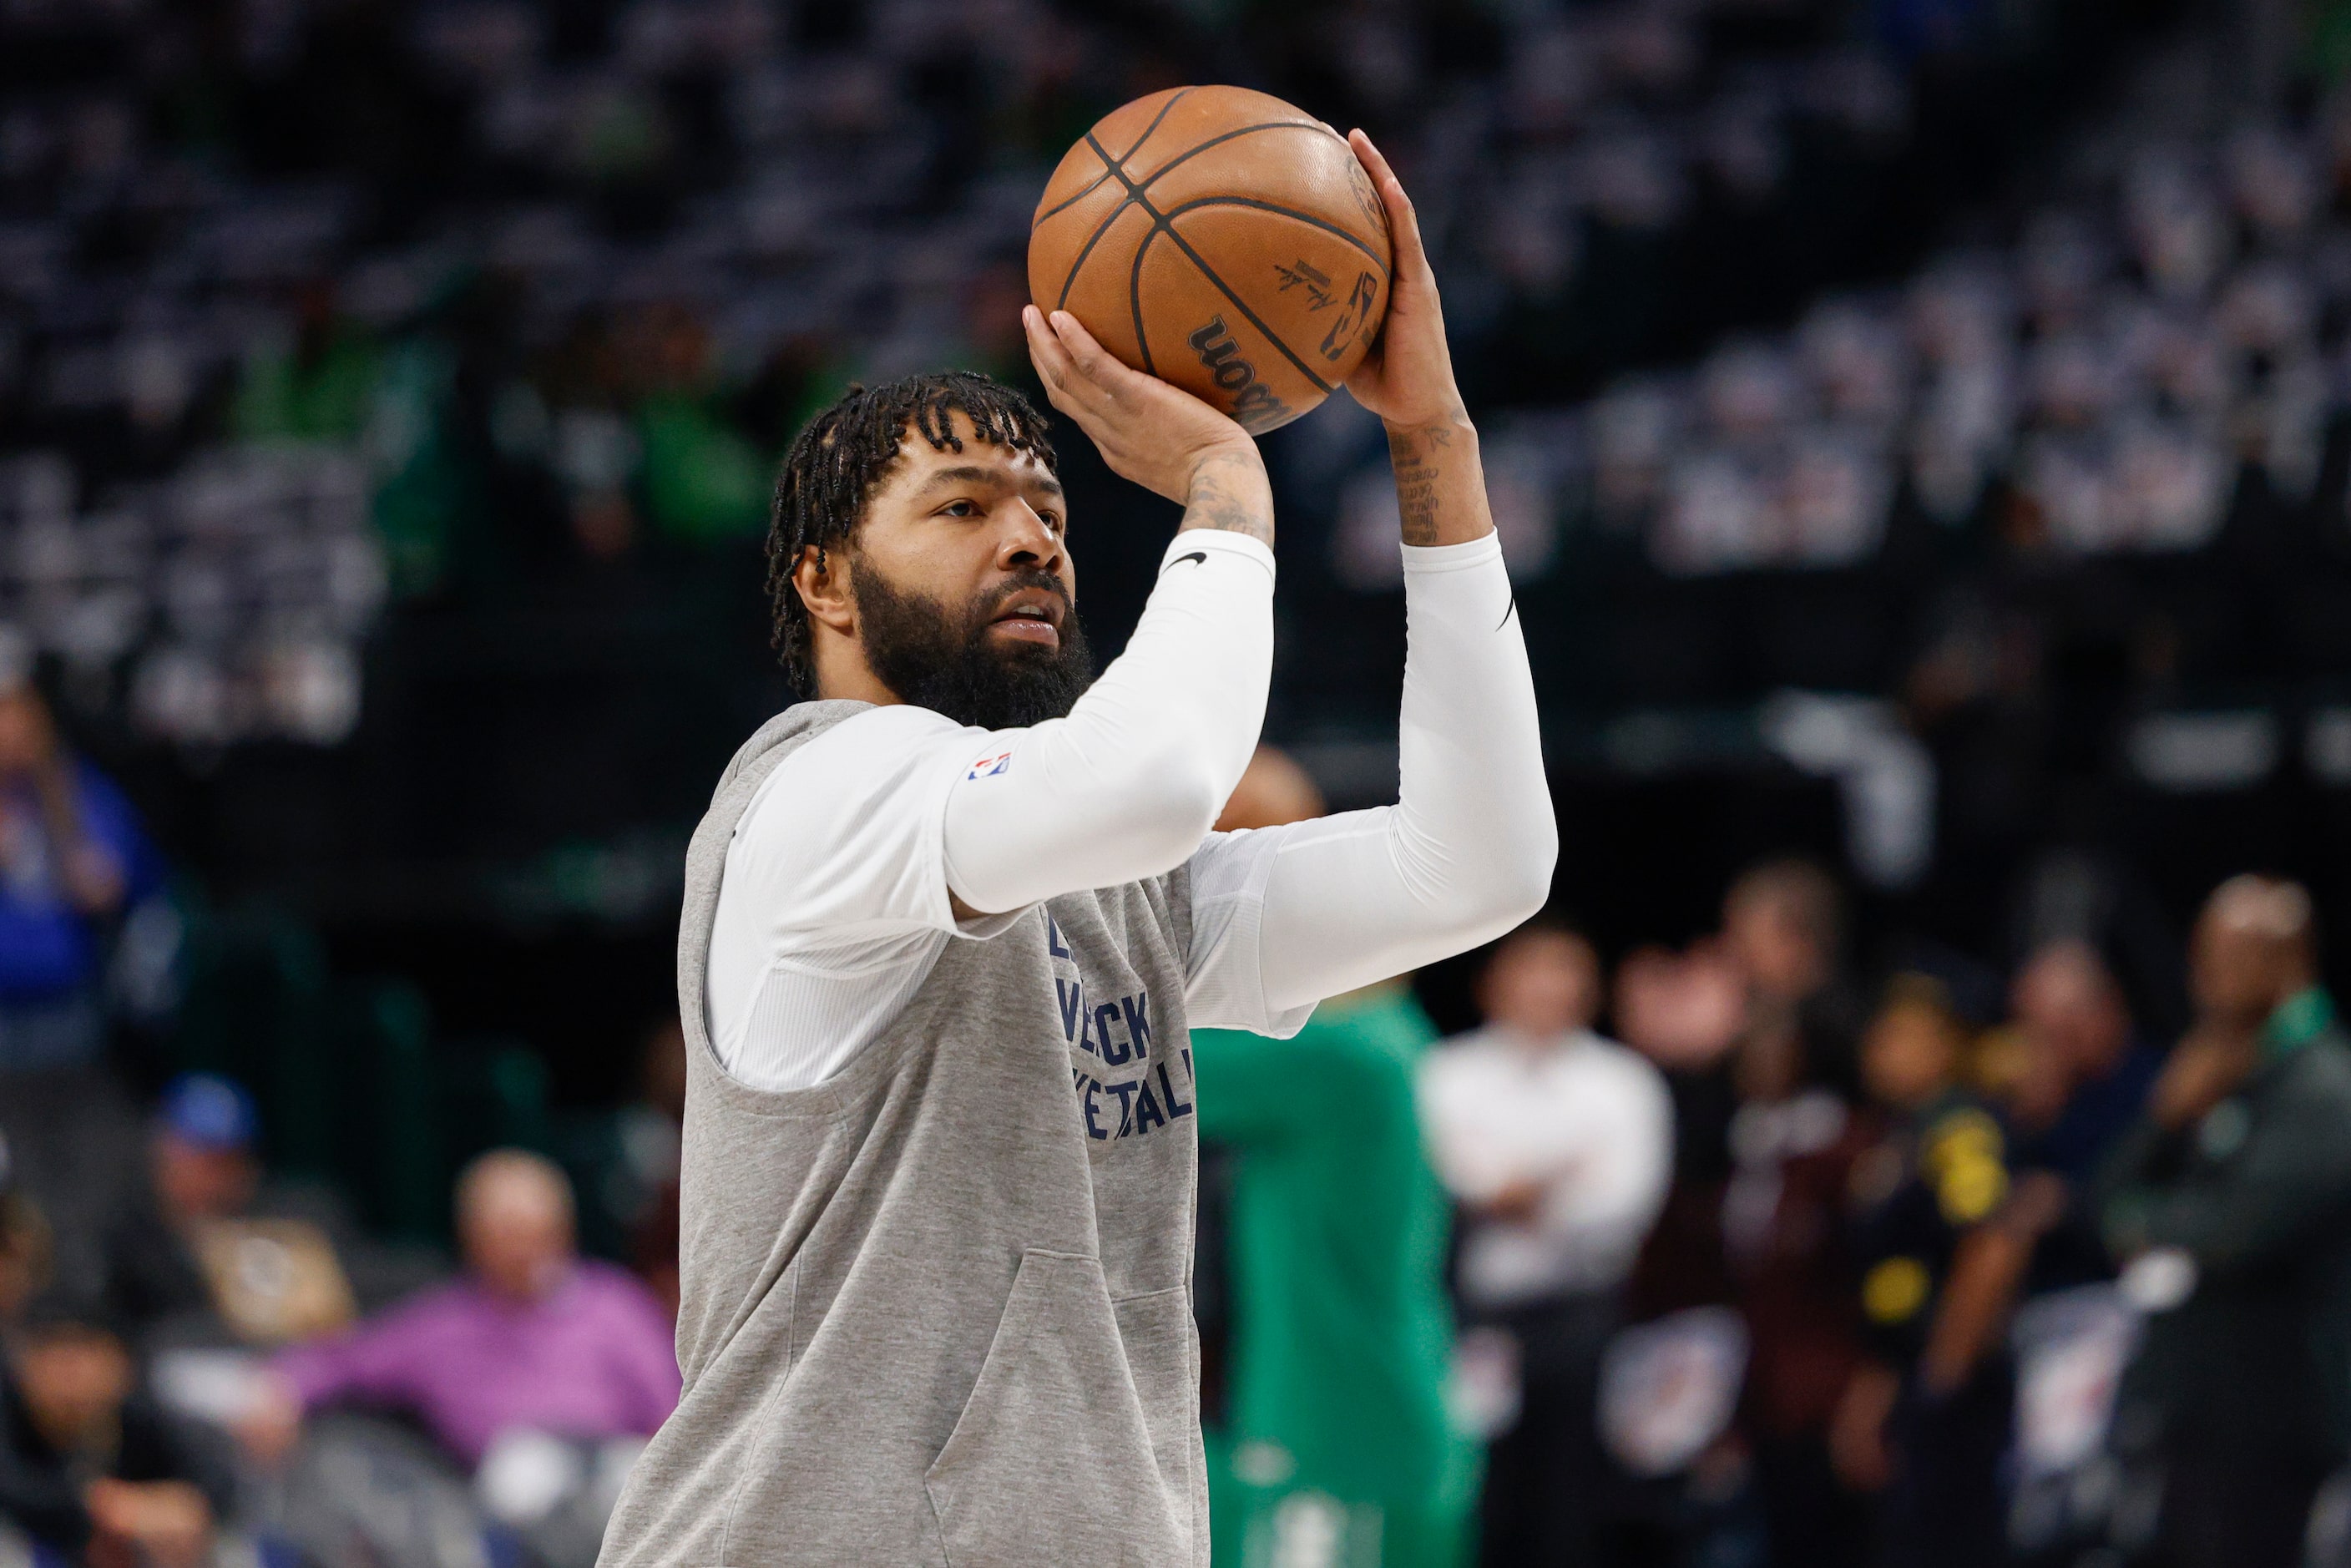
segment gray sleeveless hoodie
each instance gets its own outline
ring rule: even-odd
[[[1182,990],[1191,918],[1185,873],[1051,899],[988,940],[952,940],[900,1019],[831,1081],[791,1092],[750,1090],[720,1068],[706,1034],[704,973],[729,837],[760,782],[791,751],[868,705],[805,703],[769,721],[736,755],[690,847],[680,940],[679,993],[689,1057],[682,1199],[681,1404],[638,1463],[607,1531],[600,1568],[737,1564],[1204,1565],[1208,1562],[1206,1476],[1197,1417],[1197,1348],[1189,1303],[1196,1140]]]

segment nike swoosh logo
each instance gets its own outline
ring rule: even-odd
[[[1207,553],[1196,550],[1177,558],[1169,563],[1170,566],[1190,562],[1198,562],[1205,564],[1207,559]]]

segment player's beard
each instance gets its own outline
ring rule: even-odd
[[[978,594],[957,612],[928,595],[899,590],[872,570],[853,573],[852,583],[867,663],[877,677],[904,701],[941,713],[960,724],[990,729],[1023,727],[1066,715],[1095,676],[1092,654],[1064,584],[1042,570],[1022,573]],[[990,636],[990,625],[1010,593],[1030,588],[1043,588],[1059,597],[1063,610],[1055,647]]]

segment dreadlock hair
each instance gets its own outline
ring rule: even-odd
[[[806,549],[833,549],[849,541],[863,519],[870,495],[895,464],[909,429],[918,433],[935,451],[963,451],[951,415],[964,413],[980,442],[1029,454],[1052,471],[1058,466],[1044,418],[1020,392],[976,371],[953,371],[913,376],[872,388],[856,384],[802,427],[783,461],[775,486],[768,543],[768,588],[773,617],[772,645],[797,688],[812,695],[814,676],[810,618],[792,578]]]

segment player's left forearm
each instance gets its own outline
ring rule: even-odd
[[[1475,942],[1488,939],[1524,919],[1546,897],[1557,851],[1557,831],[1542,761],[1537,706],[1514,593],[1477,483],[1473,446],[1466,472],[1480,527],[1467,539],[1405,545],[1407,650],[1399,725],[1399,799],[1391,845],[1426,913]],[[1436,513],[1448,531],[1462,528],[1458,489],[1465,473],[1457,444],[1438,448]]]
[[[1424,424],[1386,426],[1405,544],[1422,547],[1463,543],[1483,537],[1494,528],[1484,484],[1478,434],[1465,413],[1456,410],[1441,420]]]
[[[1408,644],[1399,734],[1400,798],[1396,805],[1270,830],[1283,839],[1266,886],[1259,950],[1264,998],[1276,1013],[1434,962],[1499,936],[1534,913],[1547,897],[1559,841],[1542,764],[1536,704],[1511,588],[1496,542],[1489,537],[1440,547],[1405,547]]]

